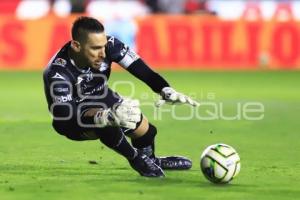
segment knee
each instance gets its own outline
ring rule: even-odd
[[[68,132],[66,132],[65,123],[60,122],[62,121],[57,121],[55,119],[52,123],[52,126],[54,130],[58,133],[62,135],[64,135]]]
[[[143,118],[141,122],[137,128],[133,131],[133,137],[137,137],[135,136],[139,137],[145,134],[148,130],[150,126],[148,119],[144,116],[143,117]]]
[[[118,145],[124,136],[120,128],[116,127],[106,127],[101,129],[101,133],[99,133],[100,141],[106,145],[107,146],[111,148],[112,148]]]
[[[81,132],[80,128],[76,126],[71,122],[65,122],[53,120],[52,125],[55,131],[61,135],[62,135],[68,138],[69,139],[77,141],[81,141],[85,139],[81,137]]]
[[[157,133],[157,128],[155,126],[148,122],[149,121],[145,118],[146,120],[142,122],[140,126],[134,131],[133,132],[129,137],[133,139],[136,139],[141,137],[147,134],[153,135],[154,138]]]

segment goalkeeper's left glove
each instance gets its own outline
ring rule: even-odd
[[[189,97],[185,95],[174,90],[173,88],[169,87],[164,87],[161,92],[161,99],[156,102],[156,106],[158,107],[166,103],[171,104],[189,104],[193,106],[197,106],[201,105],[197,102],[193,100]]]
[[[95,123],[98,127],[115,126],[123,127],[131,129],[136,129],[137,123],[141,122],[141,111],[139,107],[139,101],[137,100],[127,99],[123,99],[123,101],[112,108],[104,109],[99,109],[99,110],[94,117],[94,121]]]

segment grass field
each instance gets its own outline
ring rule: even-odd
[[[283,72],[168,72],[162,73],[174,87],[183,92],[192,94],[201,102],[213,102],[218,104],[218,111],[222,110],[225,116],[234,116],[237,112],[237,105],[249,102],[260,102],[264,107],[264,119],[255,121],[243,118],[232,120],[221,119],[207,120],[201,120],[193,114],[190,120],[175,120],[170,111],[171,107],[166,105],[160,121],[154,114],[151,106],[143,106],[144,112],[152,122],[158,127],[159,131],[157,138],[157,155],[180,154],[190,157],[193,161],[193,168],[188,171],[167,171],[165,179],[150,179],[141,177],[129,167],[128,162],[101,144],[97,141],[81,142],[70,141],[55,133],[51,127],[51,120],[47,110],[43,89],[41,72],[0,72],[0,196],[0,200],[19,199],[62,199],[103,199],[107,200],[128,199],[158,200],[163,199],[182,200],[205,199],[242,200],[282,200],[300,199],[300,122],[300,72],[295,71]],[[206,146],[218,142],[222,142],[234,146],[240,154],[242,167],[239,176],[229,184],[220,186],[209,183],[200,172],[199,165],[199,156]],[[111,86],[117,80],[132,81],[136,88],[134,96],[145,102],[154,102],[150,89],[126,73],[119,72],[112,74],[110,81]],[[177,117],[190,116],[191,110],[188,106],[176,107],[175,113]],[[131,92],[130,87],[120,83],[117,87],[121,94],[125,95]],[[198,112],[204,116],[208,108],[204,108]],[[90,164],[89,161],[96,161],[98,164]]]

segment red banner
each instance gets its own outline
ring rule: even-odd
[[[262,68],[281,69],[294,69],[300,67],[300,30],[299,21],[278,22],[277,20],[269,21],[247,21],[243,20],[231,21],[223,21],[215,17],[194,16],[149,16],[137,20],[138,28],[136,39],[137,51],[145,61],[155,68],[182,69],[258,69]],[[64,43],[70,39],[70,29],[75,16],[71,16],[67,18],[59,18],[52,16],[38,20],[24,21],[17,20],[14,16],[6,16],[0,16],[0,69],[42,69],[47,63],[50,58]]]
[[[290,69],[300,67],[300,31],[299,22],[295,21],[281,22],[275,21],[254,21],[254,22],[242,20],[234,21],[222,21],[215,17],[183,16],[171,16],[165,17],[159,16],[155,16],[139,20],[139,31],[137,39],[138,50],[141,55],[153,65],[170,68],[216,69],[257,69],[262,67],[267,68],[273,68]]]

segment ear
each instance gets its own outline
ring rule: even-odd
[[[75,40],[72,40],[71,43],[71,48],[77,53],[79,53],[81,49],[81,46],[79,42]]]

